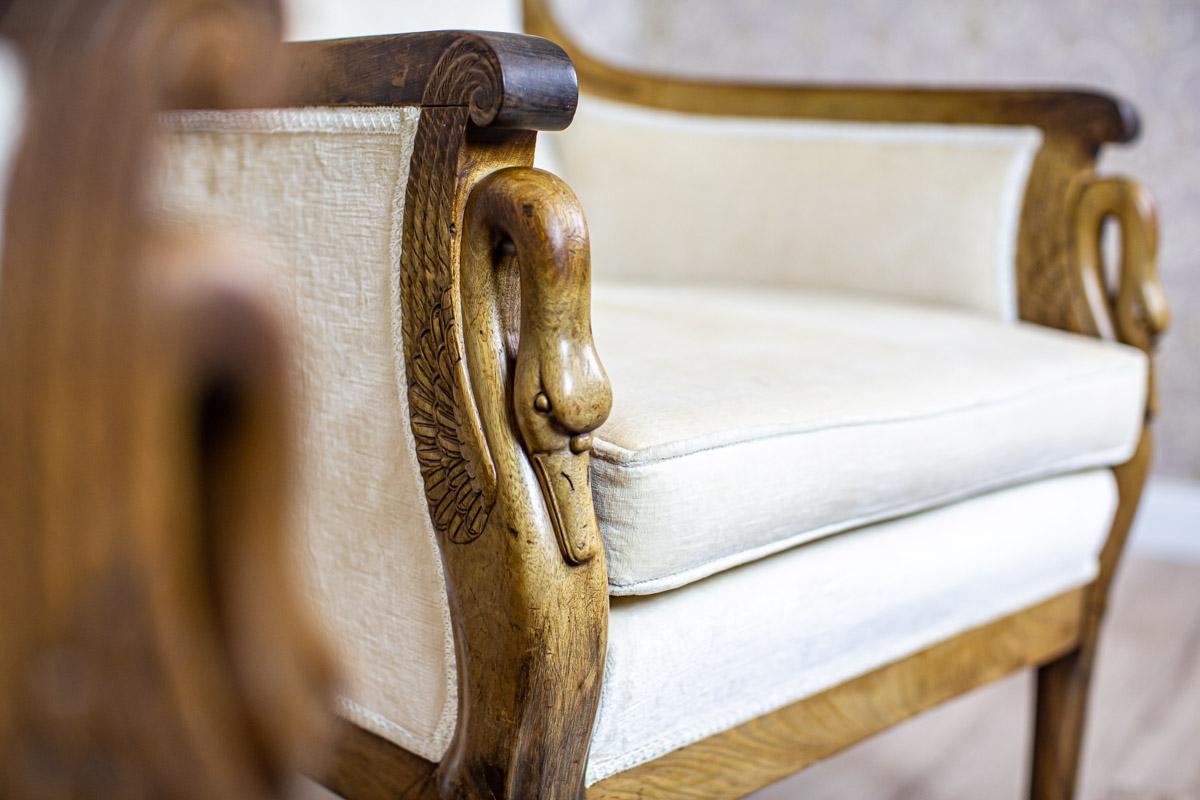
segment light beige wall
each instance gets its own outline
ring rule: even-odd
[[[989,84],[1001,83],[1084,84],[1103,88],[1131,99],[1141,112],[1145,133],[1135,146],[1110,150],[1102,159],[1102,170],[1132,174],[1148,185],[1159,198],[1163,228],[1161,262],[1175,321],[1161,351],[1162,416],[1158,429],[1158,470],[1163,473],[1200,480],[1200,0],[905,0],[738,0],[556,0],[562,15],[575,36],[627,64],[686,74],[774,79]]]

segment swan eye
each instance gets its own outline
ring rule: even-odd
[[[534,407],[538,412],[547,413],[551,410],[551,405],[549,399],[545,393],[538,392],[534,400]]]

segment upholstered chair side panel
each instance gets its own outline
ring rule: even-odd
[[[398,288],[406,187],[420,109],[402,108],[319,108],[237,112],[187,112],[165,116],[161,190],[163,210],[169,217],[238,236],[260,253],[274,271],[266,278],[287,297],[290,317],[300,343],[296,377],[303,390],[301,499],[296,512],[303,545],[297,555],[310,571],[317,598],[349,673],[341,712],[359,725],[427,759],[440,759],[453,732],[457,700],[451,633],[442,568],[422,486],[409,419]]]
[[[571,129],[550,136],[562,176],[574,187],[588,213],[598,280],[755,282],[867,291],[973,309],[1004,319],[1017,318],[1016,252],[1018,227],[1028,176],[1043,135],[1034,127],[837,122],[696,115],[629,106],[584,94]]]

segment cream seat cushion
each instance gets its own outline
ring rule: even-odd
[[[783,549],[870,522],[925,509],[1002,486],[1083,468],[1120,463],[1130,456],[1139,435],[1146,380],[1146,359],[1133,349],[1026,324],[998,322],[976,314],[903,302],[803,290],[605,285],[594,289],[593,325],[597,346],[615,389],[613,412],[596,437],[593,464],[594,495],[607,550],[611,593],[621,595],[661,592]]]
[[[1100,470],[1043,480],[804,545],[672,591],[645,597],[614,598],[611,607],[605,677],[586,776],[590,783],[853,678],[963,632],[1090,581],[1096,574],[1096,556],[1109,529],[1116,503],[1115,482],[1110,471]]]

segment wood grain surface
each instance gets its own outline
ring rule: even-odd
[[[240,105],[269,101],[280,14],[272,2],[188,0],[27,1],[8,8],[3,30],[25,54],[30,102],[6,208],[0,314],[0,649],[0,796],[8,798],[274,797],[282,795],[295,770],[313,764],[332,719],[332,667],[291,570],[288,515],[294,454],[289,340],[269,293],[249,277],[257,266],[218,240],[164,228],[150,208],[156,112],[180,104]]]
[[[441,105],[469,103],[473,124],[483,127],[541,130],[561,130],[569,125],[577,103],[577,82],[571,61],[558,45],[538,37],[501,33],[454,31],[440,31],[287,44],[292,105]],[[471,94],[457,94],[458,87],[471,84]]]

